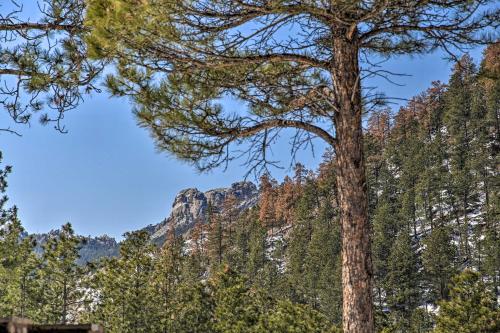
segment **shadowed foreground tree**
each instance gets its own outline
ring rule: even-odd
[[[17,211],[17,207],[6,207],[8,197],[5,195],[7,187],[7,176],[11,171],[11,167],[2,165],[2,152],[0,151],[0,246],[0,292],[0,317],[17,316],[22,316],[28,313],[33,315],[35,306],[30,293],[33,289],[34,271],[37,264],[37,259],[33,251],[35,245],[31,237],[21,237],[25,231],[18,217]]]
[[[363,1],[341,0],[324,1],[290,0],[164,0],[89,0],[86,25],[94,30],[88,40],[91,54],[94,58],[115,60],[117,75],[108,77],[107,84],[114,95],[131,97],[137,106],[136,112],[140,125],[149,129],[160,150],[166,150],[204,170],[224,165],[245,153],[252,171],[258,172],[270,164],[268,149],[286,129],[294,129],[291,146],[292,154],[319,138],[335,149],[336,172],[341,218],[342,240],[343,328],[345,332],[373,332],[372,287],[372,271],[362,130],[362,114],[376,103],[368,93],[363,98],[361,85],[366,76],[387,74],[369,60],[395,55],[426,53],[441,47],[451,54],[469,46],[486,43],[494,37],[479,32],[498,27],[498,10],[488,5],[496,2],[485,0],[474,1],[428,0]],[[235,111],[221,105],[221,99],[236,100],[242,104]]]
[[[86,48],[83,38],[86,32],[83,23],[85,4],[83,0],[43,0],[37,1],[5,0],[0,3],[0,107],[7,111],[14,124],[29,124],[36,113],[41,113],[39,120],[44,124],[53,123],[58,131],[65,131],[62,121],[65,112],[74,108],[81,102],[83,94],[98,90],[93,84],[102,67],[100,63],[90,61],[87,56]],[[17,133],[15,127],[11,128],[5,123],[0,125],[0,130]],[[31,11],[34,6],[37,11],[34,15]],[[25,9],[24,4],[29,5]]]

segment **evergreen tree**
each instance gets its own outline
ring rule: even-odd
[[[439,303],[440,306],[439,313],[436,319],[436,329],[432,332],[439,333],[479,333],[498,332],[500,329],[500,312],[495,295],[481,280],[480,274],[470,270],[466,270],[453,278],[453,282],[450,288],[450,299]]]
[[[315,311],[308,307],[300,304],[295,304],[289,301],[280,301],[273,307],[272,311],[268,312],[261,321],[257,332],[294,333],[340,333],[341,331],[338,327],[332,326],[325,316],[320,313]]]
[[[39,314],[39,309],[37,305],[37,297],[40,291],[39,276],[38,277],[40,260],[35,256],[34,249],[35,244],[31,237],[26,237],[25,232],[17,216],[17,210],[14,206],[8,214],[3,217],[0,226],[0,284],[2,287],[0,290],[0,317],[8,317],[12,316],[37,318]],[[8,216],[8,220],[4,219]]]
[[[181,236],[176,236],[173,224],[167,232],[167,238],[161,249],[156,253],[153,265],[151,287],[158,293],[154,299],[157,303],[155,305],[155,309],[158,313],[161,332],[168,332],[170,324],[169,322],[172,315],[171,306],[176,289],[183,279],[183,270],[184,260],[183,251],[184,243]],[[191,280],[196,282],[196,279]]]
[[[424,240],[424,250],[422,254],[422,260],[425,278],[427,282],[427,287],[429,292],[429,296],[427,300],[435,304],[438,299],[448,299],[448,285],[452,276],[457,272],[456,261],[456,248],[452,242],[452,237],[450,229],[444,226],[440,226],[433,229],[429,235]]]
[[[422,111],[422,107],[421,98],[417,97],[410,101],[407,106],[402,108],[396,116],[395,122],[388,159],[396,165],[396,171],[391,175],[397,178],[397,185],[395,185],[399,197],[398,204],[400,205],[399,216],[401,220],[400,226],[406,225],[408,229],[413,231],[414,237],[417,237],[417,221],[418,217],[417,205],[419,176],[424,172],[425,166],[423,162],[425,142],[419,132],[421,132],[420,119]],[[433,216],[432,205],[429,201],[429,197],[427,195],[424,207],[427,219],[432,226]]]
[[[385,280],[386,300],[387,305],[391,312],[391,316],[394,324],[392,325],[394,332],[405,332],[409,331],[411,323],[412,315],[420,303],[420,289],[418,284],[420,280],[418,271],[419,267],[418,263],[418,259],[412,245],[412,240],[409,234],[409,230],[405,228],[398,235],[391,249],[388,259],[388,272]]]
[[[155,247],[150,243],[148,234],[143,231],[124,234],[126,238],[120,245],[120,257],[105,259],[94,275],[91,283],[96,293],[97,300],[88,316],[88,321],[95,322],[103,324],[107,332],[116,333],[145,333],[155,331],[161,331],[160,324],[165,325],[160,319],[158,312],[164,309],[163,295],[156,289],[152,287],[152,281],[155,263],[154,259]]]
[[[42,259],[42,264],[40,272],[41,288],[41,297],[40,322],[52,324],[76,322],[79,317],[79,309],[82,305],[83,299],[83,291],[81,287],[83,276],[82,268],[77,263],[79,256],[78,252],[80,247],[81,239],[75,235],[74,231],[71,225],[68,223],[61,227],[61,229],[51,234],[46,243],[42,245],[43,252]]]
[[[103,63],[89,60],[84,39],[88,32],[84,25],[84,14],[86,10],[86,0],[40,0],[34,7],[32,1],[1,1],[0,40],[0,76],[2,84],[0,90],[0,107],[12,120],[13,125],[32,123],[36,116],[42,124],[52,124],[57,131],[66,132],[63,120],[65,112],[72,110],[83,100],[83,96],[100,90],[96,85],[96,78],[103,69]],[[15,132],[15,128],[2,125],[1,131]]]
[[[7,179],[8,175],[12,172],[12,167],[7,165],[8,166],[3,166],[0,170],[0,194],[2,195],[0,198],[0,208],[1,216],[0,214],[1,219],[0,221],[2,226],[8,219],[9,215],[11,215],[12,211],[6,208],[5,205],[8,200],[8,198],[6,194],[5,193],[8,186]],[[0,163],[1,163],[3,159],[3,155],[1,151],[0,152]]]
[[[265,295],[261,290],[248,287],[244,278],[226,267],[224,271],[219,272],[211,282],[211,294],[214,301],[214,330],[220,333],[247,332],[257,333],[274,332],[278,333],[293,332],[338,332],[323,315],[307,306],[293,303],[289,301],[277,301]]]
[[[386,184],[389,174],[386,169],[385,155],[384,153],[388,146],[388,142],[390,131],[390,115],[388,110],[382,110],[371,115],[367,121],[368,125],[365,135],[365,152],[367,167],[367,180],[369,192],[369,202],[370,216],[372,216],[378,204],[379,196],[384,192],[384,187],[387,192]]]
[[[40,290],[38,273],[39,261],[34,252],[34,248],[35,244],[31,237],[26,237],[25,231],[17,215],[17,207],[5,208],[8,198],[5,194],[8,185],[7,178],[12,169],[10,166],[5,166],[0,169],[0,208],[0,286],[0,317],[19,316],[21,317],[26,316],[37,318],[39,313],[38,298]],[[2,154],[0,150],[0,164],[2,161]]]
[[[212,271],[217,271],[222,265],[224,261],[226,253],[227,247],[227,242],[225,228],[220,212],[216,212],[212,204],[209,202],[207,210],[208,229],[207,240],[207,249],[209,261],[210,269]]]
[[[297,203],[295,213],[294,224],[290,233],[290,237],[287,254],[287,272],[291,287],[293,288],[292,295],[292,300],[296,302],[305,302],[308,298],[308,290],[306,280],[306,270],[305,266],[307,259],[307,251],[313,235],[313,223],[315,219],[315,213],[319,207],[319,201],[316,185],[312,179],[308,177],[303,187],[302,194]]]
[[[216,332],[227,333],[231,332],[238,333],[247,333],[254,332],[261,315],[269,310],[261,295],[253,292],[248,286],[244,278],[227,267],[223,271],[216,273],[210,285],[211,293],[215,304],[214,313],[214,328]]]
[[[480,178],[480,190],[484,199],[481,211],[481,221],[476,229],[477,248],[476,263],[480,271],[487,276],[494,284],[497,296],[500,296],[500,226],[498,222],[500,218],[500,197],[495,190],[499,184],[499,179],[496,167],[500,162],[500,60],[499,62],[500,44],[496,42],[484,50],[484,57],[480,69],[477,90],[477,96],[475,106],[475,118],[476,137],[473,142],[475,154],[474,162]]]
[[[429,332],[433,329],[435,322],[434,314],[423,307],[418,307],[420,308],[415,309],[412,314],[410,320],[410,326],[407,332],[416,333],[422,333]]]
[[[274,229],[278,224],[276,208],[277,209],[276,201],[277,197],[277,183],[273,178],[272,180],[268,174],[264,174],[260,179],[260,183],[259,188],[260,192],[259,201],[259,219],[264,227],[271,230],[271,235],[273,235],[275,230]]]
[[[380,310],[384,307],[385,301],[385,296],[387,293],[384,283],[387,277],[389,269],[389,256],[391,252],[391,248],[398,231],[398,221],[395,209],[391,205],[385,197],[379,200],[373,218],[373,254],[375,281],[375,299]]]
[[[170,305],[170,309],[172,314],[168,323],[168,332],[189,333],[214,333],[219,332],[214,329],[214,300],[207,291],[207,286],[199,282],[195,283],[184,283],[178,286],[175,291],[174,300]]]
[[[472,167],[473,156],[472,145],[474,130],[472,126],[473,101],[474,92],[477,88],[476,79],[476,68],[470,56],[464,56],[456,66],[454,72],[451,77],[446,95],[446,105],[445,124],[448,132],[450,143],[450,172],[452,183],[450,198],[459,239],[458,255],[461,262],[468,266],[472,256],[469,239],[470,231],[470,214],[478,209],[478,181]]]
[[[251,234],[253,225],[258,219],[258,208],[255,207],[241,214],[235,224],[234,231],[235,231],[234,238],[234,246],[229,250],[228,257],[228,262],[230,267],[236,271],[246,275],[249,275],[247,270],[249,267]]]
[[[342,303],[341,280],[341,258],[340,235],[340,225],[338,221],[334,219],[335,213],[332,203],[329,197],[323,197],[321,206],[318,213],[318,217],[313,222],[313,230],[310,242],[307,249],[307,254],[304,265],[304,280],[308,295],[307,304],[312,308],[325,314],[330,321],[340,325],[342,315],[340,308]]]
[[[230,194],[223,200],[220,217],[225,230],[226,236],[227,236],[225,242],[227,248],[232,248],[234,245],[234,231],[236,222],[239,214],[238,207],[238,199],[234,194]]]
[[[189,243],[188,254],[183,259],[183,274],[185,279],[194,282],[199,280],[206,275],[209,265],[209,260],[207,248],[207,237],[209,225],[202,219],[200,219],[195,224],[188,237],[188,241],[185,242],[184,247]]]
[[[445,86],[438,82],[433,82],[432,87],[412,101],[411,108],[416,110],[418,117],[417,122],[419,126],[415,130],[419,138],[418,143],[420,147],[418,154],[413,163],[418,166],[414,178],[416,182],[415,187],[415,199],[413,211],[402,211],[407,220],[412,220],[414,237],[419,241],[427,232],[445,219],[445,212],[451,208],[447,206],[447,194],[450,188],[449,163],[449,147],[447,143],[446,128],[443,123],[443,119],[446,107],[445,98]],[[400,191],[405,191],[403,185]]]
[[[248,261],[246,270],[248,275],[249,281],[252,285],[265,290],[271,293],[275,293],[273,282],[276,272],[276,268],[269,255],[268,248],[269,246],[267,230],[262,225],[258,219],[251,221],[249,235]]]
[[[270,163],[268,149],[285,127],[293,131],[292,154],[318,137],[335,150],[342,240],[344,332],[373,332],[371,243],[363,143],[362,116],[367,109],[362,94],[362,68],[373,64],[362,55],[371,54],[386,56],[423,53],[442,47],[449,52],[451,46],[459,48],[494,40],[495,36],[478,34],[485,29],[498,26],[498,8],[482,11],[491,2],[487,0],[465,1],[300,1],[227,1],[223,0],[189,1],[164,1],[90,0],[87,12],[87,24],[93,28],[88,40],[93,56],[115,62],[118,66],[116,75],[108,77],[108,86],[114,95],[131,97],[137,105],[137,115],[141,125],[148,128],[161,150],[167,150],[204,170],[224,165],[240,153],[233,145],[246,149],[253,170],[263,170]],[[246,110],[233,112],[221,106],[220,99],[229,95],[246,106]]]
[[[299,192],[300,185],[297,185],[290,177],[286,176],[282,184],[278,187],[276,200],[274,204],[275,208],[275,218],[277,222],[278,227],[285,225],[291,225],[293,222],[293,216],[294,206],[297,200]],[[296,172],[299,172],[296,165]]]

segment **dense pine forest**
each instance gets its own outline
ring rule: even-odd
[[[180,235],[170,227],[165,243],[158,247],[151,243],[147,231],[128,232],[120,245],[120,255],[81,265],[78,260],[81,242],[68,223],[49,237],[37,255],[35,240],[25,235],[15,207],[9,207],[6,198],[1,201],[0,240],[0,316],[23,316],[40,323],[97,322],[110,332],[340,332],[342,318],[341,239],[334,153],[327,151],[319,168],[311,171],[298,163],[290,176],[279,182],[267,175],[260,177],[258,206],[239,213],[234,198],[226,198],[222,209],[207,208],[207,223],[198,223],[187,233]],[[500,180],[499,176],[500,126],[500,47],[498,43],[487,48],[479,65],[466,55],[455,66],[448,83],[437,82],[396,111],[384,107],[365,118],[364,147],[367,171],[374,279],[375,324],[377,332],[497,332],[500,328]],[[5,193],[10,167],[4,167],[0,175],[0,189]]]

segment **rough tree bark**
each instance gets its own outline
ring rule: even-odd
[[[335,114],[335,121],[337,142],[336,143],[337,182],[339,197],[340,215],[342,235],[342,272],[343,294],[343,326],[344,332],[355,333],[372,333],[374,329],[374,321],[372,301],[372,274],[370,229],[367,211],[367,189],[363,151],[362,118],[362,104],[360,86],[360,70],[358,62],[358,48],[355,36],[350,40],[344,37],[333,38],[336,52],[332,66],[332,76],[335,88],[335,95],[339,108]]]
[[[479,11],[481,7],[490,5],[494,0],[456,1],[443,0],[355,1],[351,0],[321,1],[267,1],[243,0],[163,1],[134,3],[116,0],[114,8],[105,0],[91,0],[87,13],[89,26],[93,26],[89,45],[92,52],[99,59],[118,60],[126,70],[118,72],[108,86],[115,95],[132,97],[141,110],[137,113],[140,125],[149,129],[159,148],[191,162],[203,171],[224,165],[233,159],[231,147],[245,144],[253,172],[274,163],[266,159],[266,150],[272,142],[268,135],[278,135],[281,128],[297,129],[292,145],[292,152],[316,136],[335,147],[337,180],[342,232],[343,328],[345,333],[372,333],[374,329],[370,227],[367,214],[367,189],[363,156],[362,109],[359,56],[373,54],[383,56],[402,54],[422,54],[440,46],[451,55],[448,44],[454,47],[483,44],[492,38],[477,32],[498,27],[498,9]],[[228,93],[250,106],[249,113],[213,105]],[[159,75],[141,75],[146,68]],[[157,87],[159,76],[165,84]],[[136,16],[137,6],[144,9]],[[370,75],[384,75],[375,70]]]

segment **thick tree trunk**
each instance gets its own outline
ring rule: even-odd
[[[372,274],[370,228],[368,218],[367,187],[363,152],[362,115],[362,104],[360,86],[360,70],[358,62],[358,47],[355,41],[342,37],[334,39],[335,59],[332,64],[332,75],[334,83],[335,96],[338,108],[335,114],[335,121],[337,142],[336,146],[337,182],[339,197],[341,228],[342,232],[342,272],[343,294],[343,330],[347,333],[374,333],[373,303],[372,292]]]

